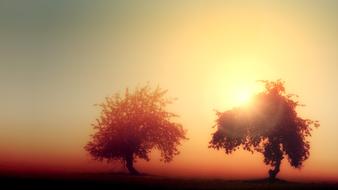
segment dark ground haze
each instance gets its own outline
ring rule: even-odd
[[[269,189],[338,189],[338,183],[304,183],[290,182],[279,180],[276,182],[272,183],[265,179],[257,180],[242,180],[232,181],[217,179],[194,179],[172,178],[148,175],[140,176],[130,176],[126,174],[115,174],[99,173],[95,174],[66,174],[48,175],[36,174],[32,175],[22,174],[1,174],[0,181],[1,185],[1,189],[63,189],[67,188],[86,189],[173,189],[177,190],[184,189],[207,189],[211,190],[216,189],[262,189],[260,190]]]

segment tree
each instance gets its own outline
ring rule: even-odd
[[[301,168],[303,163],[309,156],[310,145],[306,138],[311,135],[312,127],[319,127],[319,122],[308,119],[304,119],[297,114],[296,110],[297,106],[301,106],[297,100],[295,100],[296,95],[286,94],[283,81],[278,80],[276,81],[262,81],[265,85],[264,91],[255,95],[250,105],[246,106],[236,107],[230,110],[223,112],[217,112],[216,126],[217,130],[212,135],[212,139],[209,143],[209,148],[220,149],[224,149],[226,154],[230,154],[240,147],[253,153],[255,151],[262,153],[264,156],[264,163],[273,167],[269,172],[269,179],[274,181],[280,169],[281,162],[286,155],[291,166],[295,168]]]
[[[172,160],[174,155],[180,154],[176,147],[177,147],[182,139],[186,139],[185,132],[180,124],[171,120],[178,115],[165,110],[167,104],[172,103],[172,99],[165,98],[166,90],[162,90],[158,87],[153,90],[147,85],[141,88],[136,88],[133,93],[126,89],[124,95],[117,94],[114,96],[106,98],[105,102],[99,105],[102,108],[101,115],[92,125],[96,131],[92,136],[92,138],[85,147],[85,150],[89,152],[94,159],[101,161],[105,160],[108,161],[118,160],[124,163],[130,174],[135,175],[140,174],[133,165],[137,158],[149,161],[149,154],[152,149],[158,149],[161,154],[161,161],[168,162]]]

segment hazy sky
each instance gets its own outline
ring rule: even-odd
[[[138,162],[136,167],[145,172],[166,175],[236,178],[267,176],[268,167],[264,166],[262,155],[239,151],[227,157],[222,151],[207,149],[215,118],[214,108],[221,111],[236,107],[236,98],[239,92],[257,86],[255,81],[261,79],[270,80],[285,79],[287,92],[299,94],[301,102],[308,106],[298,109],[302,116],[319,120],[322,127],[314,130],[311,140],[311,154],[301,171],[290,168],[287,162],[283,162],[280,177],[298,179],[338,179],[338,119],[337,115],[338,79],[338,5],[337,1],[207,1],[61,1],[0,1],[0,86],[1,90],[0,133],[0,167],[23,169],[46,169],[64,171],[92,171],[117,168],[92,161],[83,148],[93,131],[90,124],[98,115],[100,110],[92,105],[102,102],[105,97],[126,88],[149,83],[169,90],[168,96],[179,98],[169,109],[182,116],[178,119],[188,131],[189,141],[183,142],[180,155],[170,164],[160,164],[156,151],[149,163]]]

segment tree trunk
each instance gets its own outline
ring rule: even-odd
[[[275,164],[274,169],[270,169],[269,172],[269,180],[271,181],[275,181],[276,179],[276,177],[280,170],[281,161],[280,159],[276,161],[276,166]]]
[[[133,165],[133,160],[134,162],[133,156],[132,154],[128,154],[128,156],[127,154],[125,159],[126,163],[126,166],[128,170],[131,175],[140,175],[140,173],[135,169]]]

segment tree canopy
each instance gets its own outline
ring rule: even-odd
[[[93,134],[91,139],[85,147],[85,150],[89,152],[93,158],[100,161],[104,160],[108,161],[117,160],[123,161],[131,174],[139,174],[133,166],[133,164],[137,158],[149,161],[149,154],[152,149],[158,149],[161,154],[161,160],[165,162],[171,161],[175,155],[179,154],[177,147],[182,139],[186,139],[184,130],[181,124],[172,121],[177,115],[173,113],[166,111],[166,105],[172,103],[173,99],[165,97],[167,91],[159,88],[152,89],[148,84],[141,88],[137,88],[131,93],[127,88],[123,95],[119,94],[106,98],[105,102],[99,105],[102,109],[100,117],[92,124],[96,132]]]
[[[217,130],[212,134],[212,138],[209,144],[209,148],[220,149],[224,149],[227,154],[229,154],[241,147],[244,149],[252,152],[256,151],[264,154],[264,163],[273,167],[269,172],[270,179],[274,179],[279,172],[282,159],[286,156],[291,166],[296,168],[300,168],[305,160],[309,157],[310,144],[306,137],[311,136],[311,131],[313,127],[318,127],[320,122],[308,119],[305,119],[298,115],[296,108],[302,105],[296,99],[296,95],[289,94],[285,93],[284,82],[280,80],[275,81],[262,81],[265,86],[265,90],[259,93],[254,96],[250,105],[237,107],[224,112],[217,112],[216,126]]]

